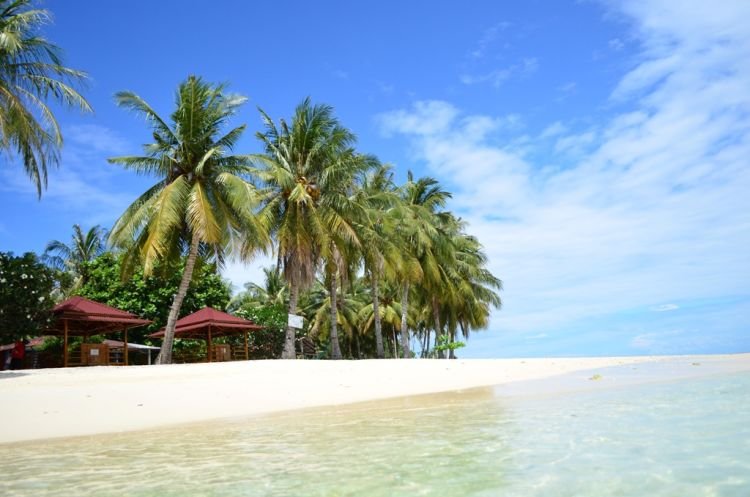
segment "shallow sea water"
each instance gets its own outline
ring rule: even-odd
[[[0,496],[292,496],[573,496],[577,497],[750,496],[750,373],[741,373],[553,395],[509,397],[499,389],[481,389],[449,394],[431,395],[332,408],[315,409],[256,418],[133,433],[0,445]]]

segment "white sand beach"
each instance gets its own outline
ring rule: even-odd
[[[412,395],[441,392],[555,377],[568,373],[644,363],[672,364],[676,376],[699,375],[750,370],[750,354],[732,355],[592,358],[516,359],[319,361],[311,360],[284,361],[280,360],[161,366],[97,367],[0,372],[0,443],[128,431],[225,418],[250,416],[317,406],[334,405]]]

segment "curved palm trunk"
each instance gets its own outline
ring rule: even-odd
[[[341,359],[342,357],[338,336],[337,325],[337,293],[338,269],[333,272],[331,276],[330,295],[330,314],[331,324],[330,337],[332,353],[332,359],[337,360]]]
[[[290,326],[287,326],[284,346],[281,357],[283,359],[296,359],[295,342],[295,329]],[[289,306],[288,310],[289,314],[295,314],[297,310],[297,305],[299,289],[299,284],[295,282],[290,285],[290,293]]]
[[[373,301],[373,313],[375,330],[376,344],[377,357],[381,359],[385,357],[382,332],[380,315],[379,310],[379,289],[376,271],[371,271],[371,286]]]
[[[442,329],[440,321],[438,303],[436,297],[433,296],[432,301],[432,308],[434,320],[436,334],[435,341],[436,345],[440,343],[440,339],[442,335]],[[445,355],[443,350],[438,350],[438,359],[444,359]]]
[[[403,287],[402,294],[401,309],[402,307],[401,324],[401,344],[404,358],[411,358],[411,353],[409,349],[409,338],[407,321],[408,311],[408,301],[409,285],[406,281]]]
[[[156,359],[156,364],[171,364],[172,360],[172,352],[176,322],[185,296],[188,290],[196,260],[199,246],[199,237],[194,234],[191,243],[189,253],[183,273],[180,285],[174,299],[168,316],[163,343],[160,351]]]

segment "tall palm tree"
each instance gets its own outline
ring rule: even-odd
[[[368,304],[363,306],[359,313],[359,325],[364,333],[368,333],[375,328],[377,322],[381,328],[381,334],[383,323],[395,333],[400,329],[402,318],[405,314],[398,299],[398,293],[391,284],[386,284],[379,288],[378,296],[378,300],[372,299]],[[398,348],[395,339],[393,345],[394,358],[398,358],[397,353]],[[383,337],[381,336],[380,342],[375,346],[383,347]],[[381,350],[376,350],[380,357]]]
[[[31,0],[0,0],[0,149],[14,152],[19,155],[26,173],[35,185],[39,196],[47,184],[47,165],[57,165],[59,161],[59,149],[62,144],[62,132],[46,100],[51,99],[57,103],[91,112],[91,106],[73,87],[86,79],[85,73],[63,66],[60,48],[39,36],[40,27],[51,20],[49,11],[31,8]]]
[[[441,218],[446,215],[442,210],[451,195],[448,191],[443,190],[438,181],[430,177],[416,179],[409,170],[406,183],[400,191],[404,207],[399,228],[404,250],[418,261],[421,272],[402,275],[402,309],[409,309],[409,297],[412,284],[420,280],[422,293],[426,292],[432,297],[438,295],[442,290],[443,276],[441,272],[441,265],[451,265],[450,239],[440,230]],[[408,348],[408,330],[405,312],[401,330],[402,347],[405,355],[410,352]],[[441,327],[438,314],[434,311],[433,316],[436,335],[440,334]],[[437,310],[436,301],[432,307]]]
[[[309,331],[311,336],[324,339],[328,336],[332,355],[334,343],[330,336],[333,329],[331,318],[331,307],[335,304],[337,308],[336,316],[336,329],[342,333],[341,339],[345,338],[349,346],[349,356],[356,356],[351,350],[352,341],[357,340],[362,331],[359,325],[358,315],[364,303],[363,299],[365,291],[359,279],[355,278],[348,286],[348,291],[341,291],[334,301],[331,297],[331,285],[327,280],[331,274],[326,274],[323,278],[319,278],[300,300],[301,306],[305,314],[310,317],[311,323]]]
[[[355,140],[354,135],[338,123],[330,106],[312,104],[309,98],[298,105],[290,123],[282,119],[278,126],[264,111],[260,111],[265,124],[265,132],[256,135],[264,145],[265,154],[252,156],[258,167],[253,173],[265,188],[265,198],[262,213],[271,223],[284,276],[290,287],[289,314],[296,313],[300,291],[311,285],[321,260],[332,260],[334,250],[339,244],[338,240],[355,243],[356,235],[348,220],[341,215],[347,198],[341,186],[349,183],[353,168],[359,162],[342,159],[353,154],[351,147]],[[282,358],[295,359],[295,329],[287,327]]]
[[[252,211],[259,203],[258,191],[241,176],[250,171],[246,156],[229,155],[246,126],[235,127],[225,133],[225,128],[239,106],[246,101],[244,97],[227,94],[223,85],[210,84],[193,75],[179,85],[176,97],[176,109],[170,117],[171,124],[157,114],[142,98],[131,92],[120,92],[115,96],[119,105],[145,117],[152,128],[154,143],[143,146],[145,155],[110,158],[109,162],[121,165],[138,173],[155,175],[159,180],[129,206],[113,227],[110,238],[113,245],[127,247],[125,268],[141,262],[147,275],[151,272],[157,260],[175,260],[187,252],[187,258],[181,281],[169,313],[163,344],[157,362],[170,364],[175,325],[184,298],[188,289],[199,250],[212,254],[221,263],[225,251],[235,249],[242,243],[242,254],[247,256],[270,243],[266,224]]]
[[[65,292],[74,291],[81,286],[86,283],[87,277],[85,267],[86,263],[90,262],[103,253],[105,247],[106,231],[99,225],[93,227],[84,233],[79,224],[74,224],[73,229],[73,234],[70,245],[58,240],[50,241],[46,247],[43,258],[47,264],[56,269],[70,273],[73,278],[73,283]]]
[[[367,275],[370,281],[372,302],[372,313],[377,355],[379,359],[384,357],[384,351],[381,319],[383,314],[380,309],[380,285],[384,278],[394,279],[396,272],[400,272],[406,277],[415,278],[414,272],[422,272],[417,264],[409,264],[409,255],[404,253],[397,237],[396,223],[399,221],[396,215],[400,206],[400,199],[397,193],[390,166],[380,164],[374,157],[372,170],[361,179],[357,195],[357,203],[365,208],[361,211],[365,216],[360,216],[355,225],[359,237],[362,241],[361,253]],[[412,273],[404,275],[410,268]]]
[[[439,294],[431,296],[431,304],[438,307],[439,320],[447,329],[451,341],[455,340],[456,331],[460,326],[463,336],[468,337],[470,329],[481,329],[488,325],[491,308],[500,308],[502,303],[497,291],[502,290],[502,281],[496,277],[486,268],[487,258],[480,243],[475,237],[465,234],[465,223],[449,214],[445,225],[451,239],[453,260],[451,265],[441,265],[443,287]],[[450,349],[450,358],[454,358],[454,349]]]

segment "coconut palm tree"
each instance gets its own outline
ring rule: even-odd
[[[51,100],[58,104],[78,108],[87,112],[91,111],[90,105],[73,87],[86,79],[85,73],[67,67],[63,64],[60,48],[41,37],[39,31],[41,26],[50,21],[49,11],[31,8],[32,2],[28,0],[0,0],[0,149],[15,152],[20,158],[26,173],[35,185],[39,196],[47,184],[47,166],[59,164],[59,149],[62,144],[62,134],[54,115],[47,102]]]
[[[393,285],[387,283],[380,286],[376,308],[376,302],[373,298],[368,304],[363,306],[359,313],[359,325],[363,333],[368,333],[375,328],[376,322],[381,328],[381,334],[383,323],[394,333],[393,348],[394,358],[398,358],[398,348],[395,336],[396,330],[400,329],[402,318],[405,314],[398,299],[398,293]],[[383,338],[381,337],[379,347],[383,347]],[[376,351],[380,354],[381,350]],[[377,307],[377,313],[374,311]]]
[[[240,293],[231,299],[228,308],[230,312],[242,307],[255,308],[265,306],[285,306],[288,299],[288,289],[276,266],[263,267],[264,281],[263,286],[253,282],[245,283],[245,291]]]
[[[449,223],[453,231],[451,239],[454,259],[452,264],[441,266],[443,278],[443,289],[440,294],[431,296],[431,304],[439,307],[439,322],[444,324],[450,336],[450,341],[454,341],[458,327],[466,338],[471,330],[484,328],[488,325],[491,308],[500,308],[502,303],[497,291],[502,290],[502,281],[496,277],[486,268],[487,258],[480,243],[475,237],[465,234],[465,222],[454,218]],[[449,357],[454,358],[454,349],[450,349]]]
[[[468,335],[470,329],[483,328],[487,326],[491,307],[499,308],[501,304],[500,296],[494,290],[502,290],[502,282],[486,268],[487,260],[481,245],[477,239],[465,233],[466,223],[449,213],[440,213],[438,228],[438,235],[447,245],[449,249],[438,252],[439,281],[426,284],[421,299],[424,305],[430,309],[437,342],[446,328],[452,342],[455,338],[456,330],[460,326],[464,334]],[[443,358],[443,350],[438,350],[438,357]],[[454,350],[450,348],[450,357],[454,357]],[[437,283],[440,291],[433,286]]]
[[[300,292],[311,285],[321,261],[335,258],[334,249],[345,243],[356,243],[356,235],[348,219],[340,214],[348,209],[346,188],[361,161],[353,160],[354,154],[352,147],[356,137],[339,123],[329,105],[312,105],[309,98],[298,105],[290,123],[282,119],[278,126],[264,111],[260,111],[265,124],[265,131],[256,135],[264,145],[266,154],[251,156],[258,166],[253,172],[264,188],[265,199],[261,213],[270,220],[277,245],[277,254],[290,289],[289,314],[295,314]],[[292,359],[296,357],[294,345],[295,330],[288,326],[282,358]]]
[[[397,223],[400,218],[397,213],[401,203],[393,178],[393,174],[390,166],[380,164],[374,157],[372,170],[361,179],[356,204],[363,206],[362,214],[355,224],[355,228],[361,241],[361,251],[365,272],[370,282],[372,313],[378,359],[384,357],[383,337],[381,324],[380,295],[379,287],[384,278],[394,279],[399,271],[405,278],[418,279],[422,271],[414,259],[410,260],[408,252],[403,251],[397,236]]]
[[[267,225],[253,211],[260,199],[255,187],[242,178],[250,170],[247,157],[230,154],[245,128],[244,124],[224,132],[228,122],[246,98],[225,93],[225,86],[209,84],[194,75],[179,85],[176,97],[176,108],[170,117],[170,123],[161,117],[141,97],[131,92],[121,92],[116,95],[117,104],[144,117],[152,128],[154,143],[144,146],[145,156],[112,157],[109,161],[142,174],[155,175],[159,181],[130,205],[113,227],[109,240],[115,245],[127,248],[125,269],[142,262],[145,274],[150,274],[157,260],[175,260],[188,253],[180,285],[172,303],[158,363],[170,363],[175,324],[188,288],[199,251],[212,254],[221,263],[225,251],[235,249],[242,243],[242,254],[247,257],[270,243]]]
[[[336,329],[343,334],[338,338],[348,345],[348,353],[351,358],[355,356],[351,347],[353,342],[356,343],[357,350],[356,357],[359,357],[359,338],[363,331],[359,326],[359,313],[367,298],[366,291],[360,279],[355,277],[347,286],[346,290],[342,290],[335,300],[337,311],[335,315],[336,319]],[[331,309],[332,305],[331,291],[332,285],[326,280],[332,275],[326,274],[316,280],[312,287],[300,298],[301,307],[305,315],[310,317],[311,323],[309,332],[312,337],[324,340],[328,338],[331,348],[332,356],[334,341],[330,339],[333,328],[331,320]]]
[[[70,293],[86,283],[87,278],[85,266],[104,252],[105,247],[106,231],[99,225],[93,227],[84,233],[79,224],[74,224],[73,229],[73,234],[70,245],[58,240],[50,241],[47,245],[42,259],[50,266],[58,270],[70,273],[73,279],[71,287],[64,290],[64,293]]]
[[[411,286],[419,280],[421,292],[437,297],[443,289],[443,276],[440,265],[450,265],[452,261],[450,239],[440,228],[446,213],[441,211],[452,194],[442,189],[438,181],[430,177],[416,179],[409,170],[406,183],[401,189],[401,196],[404,207],[399,226],[400,236],[405,252],[418,261],[421,271],[401,274],[402,288],[402,309],[409,309],[409,298]],[[403,353],[408,354],[408,329],[405,313],[401,328]],[[434,311],[433,316],[436,333],[439,337],[441,327],[438,314]],[[432,308],[437,311],[437,303],[432,301]]]

